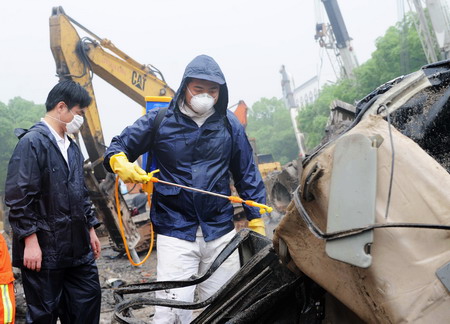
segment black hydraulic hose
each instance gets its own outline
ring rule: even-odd
[[[76,21],[76,20],[64,13],[64,14],[69,20],[70,21],[77,26],[95,38],[99,41],[103,40],[102,39],[94,33]]]
[[[188,280],[180,281],[167,281],[153,282],[145,284],[128,285],[130,286],[115,289],[114,293],[119,295],[149,292],[158,290],[180,288],[198,284],[208,279],[233,252],[245,241],[249,239],[249,235],[253,234],[250,230],[244,229],[239,231],[220,253],[207,270],[201,277],[192,278]]]
[[[158,74],[163,82],[166,83],[165,79],[162,73],[159,69],[154,66],[150,64],[147,65],[147,66],[155,75]]]
[[[395,223],[373,224],[368,225],[361,227],[327,233],[324,233],[312,220],[303,205],[300,199],[299,194],[299,187],[293,192],[293,197],[294,203],[301,218],[305,222],[312,234],[314,234],[317,238],[328,241],[353,236],[369,231],[376,229],[383,228],[418,228],[427,229],[450,230],[450,226],[444,225],[431,224],[413,223]]]
[[[372,105],[381,95],[382,94],[378,94],[373,97],[365,104],[364,105],[358,114],[355,119],[350,126],[346,129],[344,133],[348,132],[350,130],[358,124],[361,120],[364,115],[367,111]]]
[[[80,60],[83,64],[83,68],[84,68],[82,77],[83,76],[88,72],[86,71],[90,71],[90,80],[92,80],[93,76],[93,72],[92,66],[87,54],[85,44],[88,43],[94,44],[93,40],[87,37],[84,37],[77,43],[76,48],[76,54]]]
[[[82,62],[83,66],[83,70],[82,74],[78,75],[68,74],[62,74],[58,73],[58,76],[61,77],[82,78],[83,77],[89,72],[89,82],[92,82],[93,75],[92,68],[90,61],[86,52],[85,45],[86,42],[90,42],[93,43],[94,41],[89,38],[85,37],[78,41],[76,45],[75,52],[80,61]]]
[[[256,282],[263,280],[272,273],[272,269],[268,265],[274,262],[277,257],[273,254],[268,253],[269,250],[273,249],[272,245],[268,244],[256,253],[252,258],[251,266],[247,262],[241,269],[243,272],[240,277],[233,277],[228,285],[222,287],[215,293],[205,300],[197,302],[186,302],[167,299],[138,297],[125,300],[122,296],[125,294],[136,294],[158,290],[178,288],[195,285],[209,278],[210,276],[223,262],[227,258],[238,248],[249,240],[251,245],[256,234],[246,228],[237,233],[232,240],[219,255],[204,275],[190,280],[179,281],[154,282],[146,284],[137,284],[132,286],[114,289],[114,298],[118,303],[115,308],[114,318],[121,323],[144,323],[141,321],[131,317],[131,308],[138,306],[150,305],[186,309],[197,309],[205,307],[214,302],[220,294],[231,291],[240,280],[251,271],[255,270],[253,265],[258,264],[257,274],[252,276],[250,280],[246,282],[243,290],[246,291],[245,287],[250,287]],[[233,299],[228,301],[233,302]]]
[[[197,302],[190,302],[175,300],[156,298],[152,298],[138,297],[123,301],[115,306],[114,319],[124,324],[139,323],[147,323],[137,319],[135,319],[122,314],[129,312],[133,307],[152,306],[159,306],[191,310],[200,309],[212,304],[227,286],[224,286],[215,293],[205,300]],[[253,279],[249,282],[243,288],[251,286],[256,282],[264,280],[272,271],[270,267],[265,267],[262,271],[255,275]]]

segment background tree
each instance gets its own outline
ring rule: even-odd
[[[290,114],[283,101],[274,97],[273,99],[262,98],[249,109],[248,118],[248,123],[246,131],[249,137],[254,137],[256,140],[257,153],[262,154],[272,154],[274,160],[284,164],[297,158],[298,156],[298,145],[297,147],[295,136],[290,117]]]
[[[300,129],[306,136],[305,144],[309,150],[319,144],[324,134],[325,127],[329,114],[331,102],[336,99],[353,104],[367,95],[379,86],[403,74],[407,74],[420,69],[423,65],[427,64],[427,60],[422,48],[418,34],[413,23],[414,16],[412,14],[405,16],[403,21],[388,29],[383,37],[376,39],[376,49],[372,54],[370,59],[354,70],[355,79],[340,79],[334,84],[330,85],[326,85],[322,88],[318,98],[314,103],[307,106],[300,111],[298,119]]]
[[[45,113],[45,105],[36,105],[33,101],[28,101],[19,97],[16,97],[8,102],[8,106],[1,102],[0,103],[0,139],[1,137],[0,146],[0,195],[4,196],[5,183],[7,168],[10,157],[14,148],[18,141],[17,137],[14,134],[14,128],[29,128],[43,117]]]

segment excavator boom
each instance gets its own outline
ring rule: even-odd
[[[49,21],[51,50],[55,60],[57,74],[60,79],[70,79],[82,85],[94,100],[86,111],[84,127],[80,130],[89,158],[85,166],[86,182],[98,214],[104,223],[116,248],[122,251],[123,245],[117,221],[117,210],[113,200],[114,194],[114,176],[105,170],[102,163],[105,150],[105,143],[92,81],[94,74],[99,76],[141,106],[145,108],[145,96],[168,96],[173,97],[174,92],[165,82],[161,72],[152,66],[139,63],[113,45],[111,41],[102,39],[67,15],[65,13],[62,7],[54,7]],[[143,249],[144,241],[132,219],[124,199],[120,196],[122,213],[124,221],[125,233],[130,248]],[[84,30],[90,37],[80,38],[75,26]]]

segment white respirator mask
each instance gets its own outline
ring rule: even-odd
[[[84,119],[82,116],[73,114],[71,110],[69,110],[73,116],[72,122],[66,123],[66,129],[68,134],[73,134],[77,132],[78,132],[84,121]]]
[[[190,101],[191,109],[195,112],[200,115],[202,115],[209,111],[214,105],[215,98],[206,93],[199,94],[194,96],[187,86],[187,89],[192,96],[191,100]]]

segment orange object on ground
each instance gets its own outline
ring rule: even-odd
[[[3,235],[0,234],[0,323],[14,323],[15,317],[15,301],[14,288],[13,284],[14,278],[12,268],[11,259],[9,254],[7,245]]]

